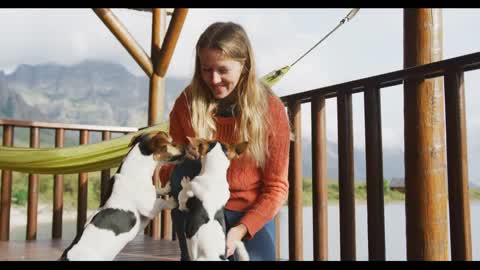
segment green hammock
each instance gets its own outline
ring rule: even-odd
[[[59,148],[41,148],[37,149],[22,147],[12,147],[0,146],[0,169],[5,170],[10,170],[27,173],[38,174],[66,174],[97,171],[117,167],[129,150],[128,144],[133,136],[149,131],[156,130],[168,131],[166,123],[154,126],[114,139],[94,144],[89,144],[71,147]],[[261,79],[268,85],[272,86],[289,70],[281,69],[281,72],[276,71],[268,74]]]
[[[163,124],[157,125],[126,135],[113,139],[94,144],[89,144],[71,147],[59,148],[41,148],[37,149],[22,147],[12,147],[0,146],[0,169],[4,170],[6,169],[21,172],[37,174],[66,174],[97,171],[117,167],[130,149],[128,146],[133,136],[146,132],[157,130],[167,131],[167,124]]]

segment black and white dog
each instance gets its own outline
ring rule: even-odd
[[[166,200],[157,197],[156,189],[152,182],[152,178],[155,168],[159,165],[179,162],[185,154],[183,145],[174,144],[170,136],[164,132],[148,132],[133,138],[129,146],[133,146],[124,159],[117,172],[112,178],[113,183],[112,192],[106,201],[87,221],[83,231],[78,234],[68,248],[66,248],[59,260],[113,260],[126,244],[135,238],[137,234],[143,230],[151,219],[157,215],[162,209],[178,207],[173,197]]]
[[[191,180],[187,177],[184,177],[181,182],[182,188],[178,196],[179,210],[186,211],[186,234],[189,257],[192,261],[203,260],[213,261],[222,260],[226,260],[226,232],[224,212],[224,207],[230,195],[227,179],[227,171],[231,159],[235,158],[242,154],[248,146],[248,142],[244,142],[236,145],[229,145],[214,141],[192,138],[188,138],[190,142],[200,154],[202,166],[200,173]],[[236,253],[240,260],[246,261],[249,260],[249,256],[242,241],[238,241],[236,244]]]

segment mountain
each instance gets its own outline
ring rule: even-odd
[[[13,73],[6,75],[1,71],[0,76],[0,109],[0,117],[22,120],[30,120],[56,122],[64,122],[82,124],[141,127],[147,125],[148,114],[147,109],[148,104],[149,80],[146,76],[136,76],[132,74],[121,65],[109,62],[93,60],[87,60],[75,65],[69,66],[54,64],[30,65],[19,65]],[[166,113],[170,110],[175,99],[187,84],[188,79],[168,77],[166,81]],[[167,113],[164,118],[168,117]]]

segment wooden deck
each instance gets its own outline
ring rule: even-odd
[[[55,261],[60,257],[64,249],[69,246],[72,240],[34,240],[30,241],[20,240],[14,241],[0,241],[0,261]],[[165,240],[155,240],[149,236],[143,235],[139,235],[123,249],[121,253],[116,257],[115,261],[179,261],[180,257],[180,251],[178,246],[178,242]]]

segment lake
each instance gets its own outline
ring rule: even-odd
[[[403,203],[389,203],[385,205],[385,223],[386,259],[390,261],[406,261],[406,244],[405,207]],[[365,203],[356,203],[356,253],[358,261],[368,260],[367,212]],[[340,259],[339,232],[339,209],[338,204],[330,204],[328,208],[328,259],[334,261]],[[480,228],[480,202],[472,202],[470,206],[471,213],[472,251],[473,260],[480,260],[480,230],[475,228]],[[303,215],[304,255],[304,261],[313,260],[312,207],[304,207]],[[11,229],[10,240],[24,240],[26,232],[26,217],[25,210],[13,208],[11,215]],[[51,207],[45,206],[39,206],[38,226],[37,239],[51,239]],[[281,245],[280,252],[281,259],[288,259],[288,211],[286,207],[282,207],[280,214]],[[76,225],[75,212],[65,212],[63,224],[63,239],[73,239],[75,236]]]
[[[405,207],[404,203],[389,203],[384,206],[385,212],[385,234],[386,260],[391,261],[406,261],[406,234]],[[357,203],[355,209],[356,221],[356,256],[357,260],[362,261],[368,260],[367,211],[366,203]],[[328,208],[328,260],[334,261],[340,260],[339,229],[339,209],[338,204],[333,205],[331,203]],[[473,260],[480,260],[480,223],[480,202],[473,202],[470,204],[471,220],[472,254]],[[304,261],[313,260],[313,231],[312,207],[304,207],[303,213]],[[288,259],[288,210],[285,206],[280,213],[281,224],[280,249],[280,255],[282,259]]]

